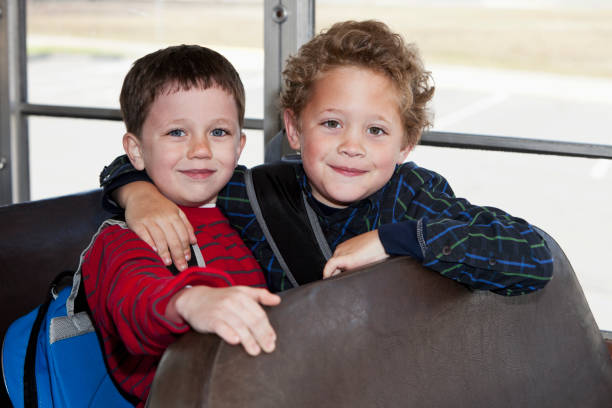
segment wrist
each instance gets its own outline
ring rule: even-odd
[[[186,286],[173,295],[166,307],[165,313],[165,317],[175,323],[183,324],[186,320],[181,312],[185,309],[186,297],[188,296],[188,292],[194,288],[190,285],[186,285]]]
[[[207,293],[212,288],[202,285],[193,286],[187,285],[174,295],[168,304],[166,311],[166,317],[170,319],[180,319],[176,322],[184,322],[189,324],[193,309],[197,311],[201,304],[201,302],[197,301],[210,295]]]

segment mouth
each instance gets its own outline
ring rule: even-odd
[[[331,169],[340,174],[347,177],[355,177],[360,176],[366,173],[368,171],[350,167],[338,166],[330,165]]]
[[[212,175],[213,173],[214,175],[215,170],[205,169],[191,169],[189,170],[180,170],[179,172],[194,180],[202,180],[206,179]]]

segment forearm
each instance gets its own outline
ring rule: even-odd
[[[225,274],[220,271],[213,271],[206,268],[192,267],[175,276],[155,276],[152,270],[140,270],[136,273],[129,273],[123,272],[117,281],[116,288],[108,298],[106,307],[113,310],[113,321],[123,342],[132,354],[142,354],[159,355],[175,340],[176,336],[189,330],[189,326],[179,313],[176,307],[176,300],[190,288],[199,286],[216,287],[228,286],[232,283],[227,281]]]
[[[542,237],[524,220],[514,217],[499,209],[474,205],[464,199],[455,197],[452,189],[444,178],[435,172],[408,163],[400,167],[394,179],[398,183],[389,190],[394,192],[394,207],[382,219],[381,223],[416,224],[420,229],[413,226],[412,230],[394,234],[394,239],[405,239],[421,251],[423,264],[445,276],[463,283],[474,289],[490,290],[500,294],[511,295],[531,292],[542,288],[552,277],[552,256]],[[418,250],[413,256],[419,258]]]
[[[99,177],[100,185],[104,191],[103,202],[104,208],[113,213],[119,213],[121,208],[125,208],[125,205],[119,205],[117,198],[117,190],[121,190],[123,186],[125,186],[136,181],[144,181],[152,183],[145,171],[137,171],[132,165],[126,155],[116,157],[108,166],[105,166]]]
[[[181,320],[173,320],[166,317],[165,312],[168,303],[173,296],[188,285],[214,284],[211,280],[211,271],[200,268],[190,268],[179,275],[175,276],[165,267],[155,252],[129,230],[115,226],[106,228],[98,237],[87,255],[82,268],[84,284],[88,300],[96,325],[102,328],[102,332],[119,337],[131,354],[159,355],[177,336],[190,328]]]
[[[432,220],[424,226],[427,238],[426,243],[427,248],[423,264],[450,278],[463,283],[474,289],[482,289],[505,295],[516,295],[536,291],[544,287],[552,276],[552,256],[543,238],[525,221],[512,217],[499,210],[479,207],[479,211],[469,219],[451,219],[443,218]]]
[[[118,188],[113,192],[112,196],[120,207],[127,208],[132,203],[139,203],[146,202],[150,197],[155,196],[162,197],[162,195],[154,184],[146,181],[135,181]]]

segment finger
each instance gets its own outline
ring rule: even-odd
[[[157,224],[153,223],[148,226],[148,230],[154,242],[158,254],[164,263],[166,265],[170,265],[171,261],[170,253],[169,253],[166,239],[166,235],[164,233]]]
[[[187,218],[183,211],[179,210],[179,215],[181,218],[183,222],[183,224],[186,230],[188,238],[188,241],[192,244],[196,244],[197,240],[193,227]]]
[[[323,274],[323,279],[326,279],[332,276],[332,273],[338,269],[338,258],[332,257],[327,262],[324,267]]]
[[[261,348],[255,339],[252,333],[241,317],[233,313],[227,313],[224,317],[225,323],[233,329],[239,337],[240,341],[244,348],[247,353],[253,356],[257,355],[261,352]]]
[[[146,242],[155,252],[157,252],[157,248],[156,246],[153,238],[146,227],[142,224],[138,224],[133,227],[133,232],[137,234],[139,238]]]
[[[267,290],[265,289],[261,289],[261,291],[257,293],[257,299],[256,297],[257,302],[267,306],[275,306],[281,303],[281,298],[279,295],[271,293]]]
[[[218,335],[225,341],[230,344],[235,345],[240,342],[240,338],[236,332],[236,331],[232,329],[229,325],[222,321],[219,321],[215,326],[213,331]]]
[[[252,299],[248,297],[244,297],[241,299],[242,305],[242,311],[240,315],[241,318],[250,331],[258,345],[266,352],[269,353],[273,351],[275,347],[276,338],[276,334],[270,323],[267,315],[261,306]]]
[[[266,289],[260,288],[253,288],[245,286],[239,286],[236,288],[239,288],[252,299],[257,302],[267,306],[273,306],[277,305],[281,302],[281,298],[277,295],[270,292]]]
[[[183,257],[188,262],[191,256],[190,244],[191,246],[188,230],[187,232],[185,228],[180,217],[177,217],[176,222],[172,222],[171,226],[172,226],[177,237],[181,248]]]
[[[183,246],[180,240],[172,223],[164,223],[162,224],[158,224],[159,228],[163,231],[172,260],[178,270],[180,271],[184,270],[187,266]]]

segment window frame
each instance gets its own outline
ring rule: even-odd
[[[26,0],[0,0],[0,205],[22,202],[30,200],[29,148],[28,116],[39,116],[122,121],[120,110],[93,107],[32,104],[27,101],[26,4]],[[277,111],[276,101],[281,87],[281,73],[284,60],[314,35],[315,17],[315,0],[264,0],[264,118],[245,118],[245,129],[263,130],[265,146],[282,128],[281,118]],[[497,151],[591,158],[612,159],[612,145],[608,145],[480,134],[433,131],[428,131],[423,134],[420,144],[430,146]],[[273,150],[266,148],[265,162],[276,160],[291,150],[284,139],[280,147]]]

